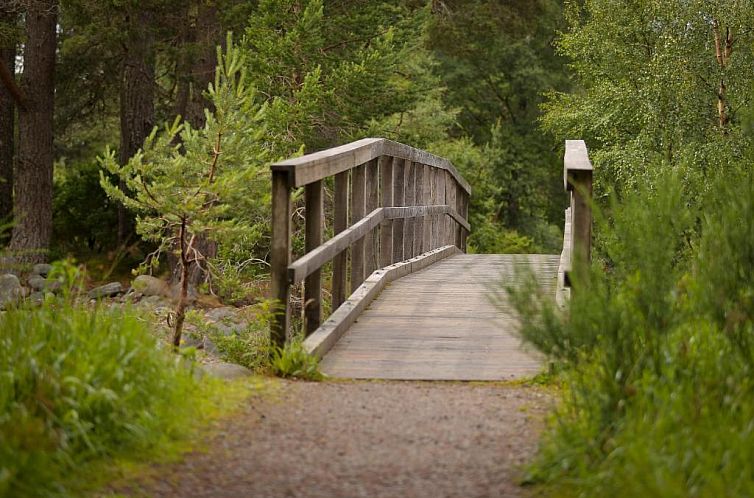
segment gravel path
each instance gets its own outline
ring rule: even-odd
[[[533,456],[544,414],[551,404],[551,396],[538,388],[487,384],[365,381],[361,382],[281,382],[281,388],[274,393],[252,398],[241,412],[228,421],[211,441],[207,452],[190,454],[181,463],[164,466],[156,471],[160,479],[137,486],[128,491],[135,496],[196,498],[263,497],[312,497],[333,498],[378,497],[524,497],[527,491],[516,484],[522,465]]]

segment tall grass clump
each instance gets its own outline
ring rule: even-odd
[[[103,308],[82,308],[65,298],[46,301],[41,307],[12,309],[0,314],[0,479],[0,497],[80,496],[76,481],[93,481],[96,476],[86,474],[87,465],[110,457],[140,456],[164,442],[181,436],[195,411],[198,397],[196,380],[182,359],[159,345],[149,331],[146,323],[136,318],[130,311]]]
[[[685,200],[683,183],[671,174],[659,175],[650,186],[614,202],[597,226],[599,248],[586,278],[575,281],[569,308],[563,312],[531,293],[514,295],[519,309],[527,320],[521,334],[563,367],[564,397],[552,418],[530,477],[553,496],[681,497],[754,496],[754,174],[747,172],[729,173],[711,182],[704,199]]]

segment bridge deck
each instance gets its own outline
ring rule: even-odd
[[[547,255],[468,255],[462,254],[443,260],[421,271],[404,277],[390,284],[324,358],[321,364],[322,371],[332,377],[419,380],[503,380],[536,374],[541,368],[541,360],[523,348],[515,332],[517,324],[502,286],[518,283],[525,274],[524,269],[530,266],[540,282],[554,297],[559,256]],[[501,301],[496,306],[489,299],[495,293]]]

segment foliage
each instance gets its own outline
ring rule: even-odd
[[[749,107],[754,97],[750,76],[754,67],[753,38],[749,26],[754,10],[754,5],[747,1],[694,0],[685,2],[641,0],[617,3],[607,0],[590,0],[583,2],[570,2],[567,11],[568,30],[558,40],[559,51],[570,59],[570,67],[581,88],[577,93],[551,93],[543,123],[561,139],[577,137],[587,140],[595,162],[601,167],[598,179],[603,188],[631,188],[645,180],[644,174],[649,164],[664,160],[668,166],[682,164],[689,167],[686,173],[695,191],[705,190],[699,175],[725,168],[740,160],[751,137],[739,133],[742,112]]]
[[[176,251],[180,261],[182,294],[176,309],[175,345],[179,344],[184,314],[189,265],[198,264],[206,271],[214,267],[206,265],[197,237],[220,243],[226,238],[247,237],[254,248],[261,240],[249,240],[249,234],[263,232],[258,226],[265,223],[269,195],[264,167],[272,156],[274,145],[263,123],[266,107],[256,103],[256,90],[247,81],[248,68],[242,51],[235,46],[229,36],[225,54],[218,50],[218,66],[214,83],[207,92],[214,107],[214,113],[207,112],[203,129],[193,129],[189,123],[177,120],[160,132],[155,128],[140,151],[124,166],[118,165],[114,153],[108,151],[101,160],[103,167],[125,183],[126,190],[119,189],[103,172],[100,182],[108,195],[138,213],[136,230],[145,240],[157,243],[159,248],[145,263],[148,268],[156,268],[161,251]]]
[[[605,257],[593,265],[589,281],[575,281],[569,313],[565,314],[544,301],[517,294],[518,308],[529,319],[523,331],[524,337],[566,367],[567,395],[555,414],[531,477],[549,484],[554,495],[607,496],[745,496],[754,492],[751,464],[753,401],[751,375],[754,362],[752,299],[754,292],[754,175],[750,170],[716,177],[702,214],[678,201],[685,196],[682,180],[669,174],[656,175],[653,182],[664,186],[661,190],[645,188],[621,201],[600,228],[605,237]],[[700,236],[689,230],[700,220]]]
[[[300,339],[295,339],[287,342],[285,346],[281,348],[276,348],[273,352],[271,365],[274,373],[279,376],[314,381],[322,380],[324,376],[319,370],[318,359],[306,351]]]
[[[110,457],[141,454],[158,447],[166,441],[184,436],[190,419],[195,417],[200,392],[191,371],[180,359],[161,349],[148,330],[148,326],[129,311],[103,308],[84,309],[66,300],[49,300],[39,308],[8,310],[0,316],[0,327],[3,331],[0,350],[0,497],[66,496],[79,486],[75,481],[87,472],[89,464]],[[60,267],[59,274],[65,281],[77,280],[75,274]]]

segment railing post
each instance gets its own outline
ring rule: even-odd
[[[584,140],[567,140],[564,162],[564,173],[565,187],[570,193],[572,223],[571,230],[573,242],[573,268],[585,269],[591,259],[592,210],[591,206],[593,175],[593,167],[588,157],[588,153]]]
[[[415,206],[424,206],[426,203],[424,197],[424,192],[423,188],[424,180],[424,165],[419,163],[414,163],[415,187]],[[414,219],[413,236],[413,257],[417,256],[423,253],[424,219],[422,216]]]
[[[464,191],[462,195],[462,209],[460,213],[463,218],[468,221],[469,206],[470,198],[469,194]],[[460,248],[465,254],[467,251],[467,240],[468,234],[465,229],[461,229],[461,244]]]
[[[455,180],[449,171],[445,171],[445,202],[451,209],[455,209]],[[450,216],[445,216],[445,224],[446,236],[444,244],[449,245],[455,244],[455,233],[456,225]]]
[[[365,195],[366,165],[362,164],[352,169],[351,210],[351,226],[364,218],[365,212]],[[361,284],[364,280],[364,240],[360,239],[352,244],[351,251],[351,292],[354,292]]]
[[[394,169],[393,174],[393,184],[394,206],[405,206],[405,185],[406,161],[402,159],[397,159],[393,164]],[[398,262],[404,259],[404,219],[397,219],[393,221],[393,262]]]
[[[410,161],[406,161],[405,192],[405,206],[416,206],[416,190],[415,186],[416,180],[416,164]],[[407,218],[404,222],[404,232],[403,239],[404,245],[403,254],[403,258],[407,260],[415,256],[414,251],[414,243],[415,219],[411,218]]]
[[[334,220],[333,227],[335,235],[339,234],[348,227],[348,189],[349,171],[344,171],[335,175],[334,184],[334,197],[333,201],[334,213]],[[347,251],[343,251],[333,259],[332,307],[333,310],[337,309],[345,300],[346,296],[347,270]]]
[[[290,243],[291,233],[290,220],[291,208],[288,173],[284,171],[272,171],[272,216],[271,267],[271,297],[278,302],[276,313],[271,323],[271,337],[272,343],[278,346],[283,346],[286,342],[290,318],[290,308],[289,304],[290,290],[287,271],[291,258],[291,248]]]
[[[437,191],[437,195],[436,200],[438,205],[442,205],[446,204],[446,186],[445,188],[446,176],[444,170],[438,169],[436,173]],[[447,224],[446,215],[439,215],[437,222],[437,233],[436,246],[439,247],[446,245],[446,228]]]
[[[366,167],[366,185],[365,214],[368,214],[378,207],[379,169],[380,165],[384,162],[380,158],[369,162]],[[375,249],[375,237],[376,231],[371,231],[365,236],[364,241],[365,276],[369,276],[374,271],[378,268],[378,255]]]
[[[380,160],[380,175],[381,207],[391,207],[393,204],[393,163],[399,159],[383,156]],[[381,223],[380,230],[380,266],[385,267],[393,264],[393,224],[391,220],[385,220]]]
[[[432,205],[432,198],[431,185],[432,179],[430,171],[432,168],[427,165],[421,165],[422,174],[421,193],[422,204],[427,205]],[[425,216],[422,220],[423,233],[421,234],[422,240],[422,252],[426,252],[432,250],[431,232],[432,230],[431,216]]]
[[[305,186],[305,249],[307,253],[322,244],[323,206],[323,185],[321,179]],[[321,270],[318,269],[305,278],[304,295],[305,335],[309,335],[318,328],[321,322]]]

